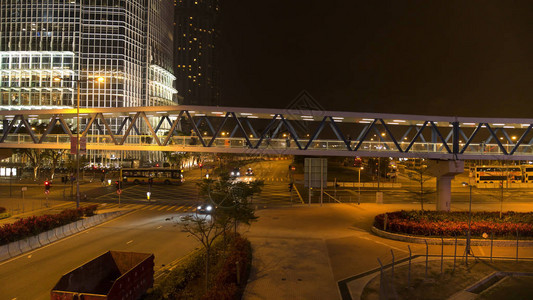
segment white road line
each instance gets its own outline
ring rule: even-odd
[[[131,240],[126,243],[127,244],[129,244],[133,242],[133,240]]]

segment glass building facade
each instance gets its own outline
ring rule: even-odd
[[[177,104],[177,92],[173,85],[176,78],[173,74],[173,36],[174,0],[0,0],[0,110],[64,108],[76,108],[78,96],[81,108],[106,107],[126,107],[172,105]],[[104,158],[133,156],[139,158],[145,155],[135,152],[114,154],[103,151],[92,151],[90,160],[103,165]],[[108,119],[114,133],[120,127],[120,120]],[[101,76],[106,80],[101,83],[95,80]]]
[[[77,84],[80,84],[80,107],[117,107],[167,105],[176,104],[176,91],[173,83],[176,78],[172,75],[173,15],[173,0],[2,0],[0,6],[0,109],[18,109],[22,106],[35,109],[46,108],[77,107]],[[97,77],[104,77],[105,83],[96,82]]]

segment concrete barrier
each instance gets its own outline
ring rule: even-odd
[[[8,245],[2,245],[4,246],[0,246],[0,261],[8,259],[11,257],[8,250]]]
[[[29,245],[32,250],[37,248],[41,246],[40,242],[39,244],[38,236],[34,236],[27,238],[28,242]]]
[[[25,239],[19,241],[19,247],[21,251],[21,253],[24,253],[29,251],[32,250],[31,246],[29,242],[30,237]]]
[[[15,241],[17,242],[13,242],[9,244],[8,245],[8,250],[11,257],[17,256],[18,255],[22,253],[22,252],[19,245],[19,241]]]
[[[5,260],[40,247],[83,230],[89,228],[126,213],[130,211],[116,211],[94,216],[74,222],[34,236],[22,240],[16,241],[6,245],[0,246],[0,261]]]
[[[64,225],[60,227],[54,229],[54,233],[57,239],[60,239],[64,237],[63,230]]]
[[[50,230],[46,232],[48,239],[49,243],[51,243],[57,240],[58,239],[56,235],[55,234],[55,230]]]

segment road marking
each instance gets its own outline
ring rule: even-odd
[[[170,211],[174,209],[174,206],[169,206],[168,210],[167,208],[166,211]]]
[[[160,206],[162,207],[157,210],[161,211],[166,209],[170,206],[169,205],[165,206]]]
[[[158,209],[159,206],[153,205],[151,207],[146,210],[153,210]]]
[[[486,256],[484,251],[482,247],[480,246],[478,246],[479,250],[480,250],[481,256]]]
[[[133,242],[133,240],[131,240],[126,243],[127,244],[129,244]]]
[[[180,211],[181,208],[185,207],[185,205],[183,205],[178,207],[177,206],[176,211]]]
[[[156,228],[157,229],[163,228],[162,227],[162,225],[161,225]]]

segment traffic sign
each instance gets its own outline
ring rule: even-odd
[[[49,190],[45,190],[45,194],[47,195],[51,192]]]
[[[22,192],[27,191],[27,187],[22,187],[21,190]]]
[[[122,190],[121,189],[117,189],[117,191],[116,191],[119,196],[122,192]]]

